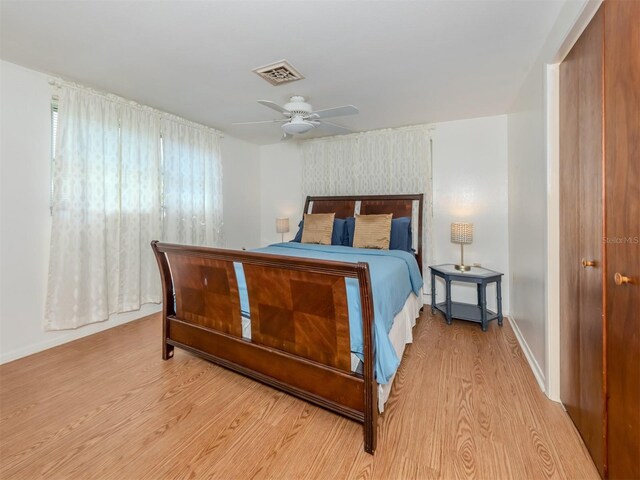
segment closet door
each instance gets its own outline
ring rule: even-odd
[[[603,269],[604,246],[602,241],[604,210],[602,198],[603,184],[603,40],[604,30],[603,19],[605,12],[601,8],[583,34],[584,48],[580,55],[579,80],[579,133],[578,137],[579,149],[580,174],[577,180],[579,184],[580,238],[580,262],[574,267],[579,271],[580,339],[580,399],[581,417],[579,430],[600,473],[605,474],[605,397],[603,372],[604,368]]]
[[[640,478],[640,234],[640,0],[606,0],[605,23],[605,100],[606,240],[607,269],[606,278],[607,344],[608,440],[608,472],[611,479]]]
[[[602,104],[603,82],[603,12],[601,8],[560,67],[560,104],[561,240],[561,399],[582,437],[600,473],[604,475],[605,449],[603,370],[603,216],[602,193],[603,171],[603,108]]]
[[[560,311],[561,401],[576,425],[580,423],[580,331],[579,278],[580,270],[575,267],[580,260],[580,231],[579,186],[576,180],[580,175],[578,140],[579,58],[579,49],[575,46],[560,65],[560,210],[559,214],[560,228]]]

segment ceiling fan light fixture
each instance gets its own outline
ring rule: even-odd
[[[308,132],[316,126],[312,123],[304,120],[298,117],[294,117],[291,121],[282,125],[283,131],[288,134],[302,134]]]

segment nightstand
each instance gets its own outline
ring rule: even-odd
[[[439,311],[445,315],[447,324],[451,324],[453,318],[480,323],[483,331],[486,331],[490,321],[497,319],[499,327],[503,325],[501,286],[502,273],[479,267],[473,267],[467,272],[456,270],[454,264],[443,264],[445,265],[430,266],[431,276],[431,312]],[[451,301],[451,282],[475,283],[477,287],[477,304],[473,304]],[[497,295],[497,312],[493,312],[487,309],[486,303],[486,286],[491,283],[496,283]],[[435,276],[444,279],[446,288],[446,302],[435,303]]]

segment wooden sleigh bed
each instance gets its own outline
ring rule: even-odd
[[[162,356],[166,361],[173,356],[174,347],[179,347],[203,358],[362,423],[364,427],[364,450],[369,453],[375,452],[378,400],[374,364],[374,313],[369,265],[364,262],[352,263],[284,256],[253,252],[158,243],[154,240],[152,247],[159,266],[163,290],[163,325]],[[407,195],[318,197],[307,197],[304,212],[309,213],[335,213],[337,218],[351,217],[354,213],[367,214],[393,213],[395,217],[412,217],[418,225],[416,238],[422,239],[423,194]],[[349,319],[345,284],[348,277],[358,280],[363,328],[364,356],[362,374],[352,372]],[[251,339],[243,338],[240,295],[234,264],[242,263],[251,310]],[[417,260],[421,269],[421,242],[417,242]]]

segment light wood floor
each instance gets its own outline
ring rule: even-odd
[[[385,412],[379,419],[379,441],[375,457],[364,453],[360,425],[197,358],[177,348],[175,358],[164,363],[160,357],[160,316],[149,317],[0,367],[0,394],[1,479],[65,478],[84,479],[240,478],[307,478],[330,479],[353,478],[401,479],[454,478],[508,479],[568,478],[579,479],[599,478],[572,424],[559,405],[546,399],[536,383],[507,321],[502,329],[493,322],[486,334],[476,325],[458,321],[448,327],[441,318],[424,314],[416,327],[414,344],[408,347]]]

